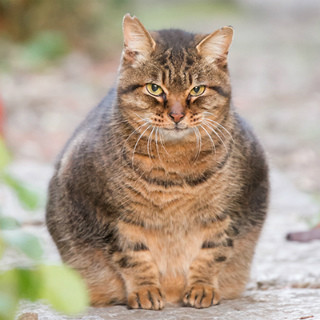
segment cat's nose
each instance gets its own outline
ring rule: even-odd
[[[185,115],[185,114],[181,112],[181,113],[170,112],[169,115],[173,120],[176,123],[180,122],[183,118]]]

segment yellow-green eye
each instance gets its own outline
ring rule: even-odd
[[[204,93],[204,92],[206,88],[204,85],[199,85],[201,86],[197,86],[193,88],[190,92],[190,95],[193,96],[199,96]]]
[[[150,83],[146,85],[146,87],[149,93],[156,96],[160,96],[163,92],[163,89],[159,86],[155,84],[151,83]]]

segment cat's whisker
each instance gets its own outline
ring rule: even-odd
[[[214,120],[207,118],[203,119],[211,122],[214,124],[215,124],[216,129],[217,128],[220,127],[225,130],[226,134],[227,132],[229,136],[233,139],[233,138],[230,132],[222,125],[218,122]]]
[[[213,150],[215,154],[216,153],[216,149],[215,144],[211,136],[207,130],[201,125],[199,126],[205,131],[209,138],[213,147],[212,152]],[[207,125],[203,123],[205,125],[208,127]]]
[[[144,121],[149,121],[149,119],[145,118],[143,118],[139,115],[137,113],[133,112],[137,117]]]
[[[220,132],[225,140],[226,138],[226,136],[222,130],[217,126],[215,126],[211,123],[210,123],[214,128],[215,129],[219,131],[219,134]]]
[[[134,163],[134,155],[138,144],[140,140],[144,135],[147,130],[151,127],[153,126],[151,125],[150,125],[142,132],[137,140],[133,150],[132,159],[132,167]]]
[[[197,160],[201,152],[202,144],[201,135],[199,130],[198,127],[194,127],[194,131],[196,135],[197,138],[198,148],[196,156],[194,162]]]
[[[225,130],[225,132],[229,135],[233,142],[234,142],[234,140],[232,134],[222,125],[218,122],[214,120],[208,118],[204,118],[204,120],[212,122],[215,126],[215,128],[219,129],[217,128],[220,127]],[[203,112],[206,113],[208,112]],[[219,130],[221,131],[220,128]]]
[[[220,136],[215,130],[216,129],[212,127],[209,122],[203,121],[203,123],[207,128],[211,129],[214,134],[216,135],[223,145],[226,151],[227,153],[228,151],[228,149],[222,138]]]
[[[143,123],[145,124],[140,125],[138,128],[134,129],[131,133],[126,139],[123,144],[123,146],[122,151],[123,151],[127,142],[133,134],[137,132],[140,128],[142,128],[147,125],[149,124],[147,123]]]
[[[193,130],[196,138],[197,152],[196,156],[197,156],[197,155],[199,152],[199,139],[196,133],[196,130],[193,126],[192,128]],[[197,157],[196,157],[195,157],[194,161],[195,161]]]
[[[155,133],[155,141],[157,154],[160,161],[162,162],[159,151],[158,142],[158,137],[159,129],[157,126]]]
[[[167,154],[168,156],[169,154],[164,145],[163,137],[160,131],[160,127],[159,129],[159,132],[160,142],[163,148]]]
[[[155,127],[153,127],[148,137],[147,144],[147,150],[149,158],[152,160],[152,136],[155,129]],[[151,154],[150,152],[151,150]]]

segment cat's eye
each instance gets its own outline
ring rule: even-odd
[[[153,95],[158,96],[159,96],[163,93],[163,89],[158,85],[152,83],[148,83],[146,86],[148,92]]]
[[[204,92],[206,88],[204,85],[199,85],[201,86],[197,86],[193,88],[190,92],[190,96],[199,96],[204,93]]]

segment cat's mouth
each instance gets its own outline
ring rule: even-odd
[[[189,129],[188,127],[178,128],[180,127],[175,127],[171,128],[162,128],[165,130],[169,132],[180,132],[185,131]]]
[[[163,129],[171,131],[183,131],[189,129],[189,127],[187,125],[178,123],[176,124],[172,127],[164,127]]]
[[[186,137],[187,136],[193,132],[190,127],[186,126],[180,127],[182,126],[176,126],[172,127],[163,128],[164,130],[162,131],[164,139],[167,140],[179,140]]]
[[[182,131],[188,129],[187,127],[181,128],[180,128],[176,126],[175,126],[173,130],[178,131]]]

